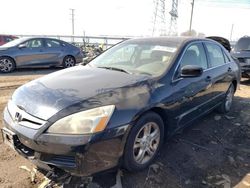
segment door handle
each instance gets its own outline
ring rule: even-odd
[[[228,69],[228,72],[232,72],[232,68],[230,66]]]
[[[207,82],[211,82],[211,80],[212,80],[210,76],[207,76],[205,80]]]

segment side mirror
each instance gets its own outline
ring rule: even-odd
[[[182,67],[181,70],[181,77],[197,77],[201,76],[203,72],[203,68],[195,65],[186,65]]]
[[[23,43],[23,44],[18,45],[18,48],[23,49],[21,48],[26,48],[27,47],[26,44]]]

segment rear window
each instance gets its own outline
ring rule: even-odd
[[[218,45],[210,43],[206,43],[206,46],[208,51],[208,55],[210,59],[211,65],[213,67],[215,67],[225,64],[225,61],[223,53],[221,49]]]
[[[242,38],[240,39],[239,39],[236,45],[236,49],[241,50],[250,50],[250,38]]]
[[[59,41],[51,39],[46,39],[46,46],[50,48],[57,48],[61,47],[61,43]]]

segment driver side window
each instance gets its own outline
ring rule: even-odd
[[[208,65],[206,56],[204,48],[202,44],[203,43],[197,43],[192,45],[191,45],[185,52],[181,60],[180,64],[180,68],[181,68],[186,65],[195,65],[203,68],[204,70],[208,68]]]

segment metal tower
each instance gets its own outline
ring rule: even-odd
[[[156,35],[160,35],[162,36],[166,35],[166,26],[167,28],[166,21],[165,4],[165,0],[154,0],[154,6],[153,19],[153,23],[152,36]]]
[[[178,10],[178,0],[172,0],[172,8],[170,12],[169,12],[171,16],[171,19],[169,27],[169,33],[167,34],[172,35],[176,36],[177,34],[177,26]]]

